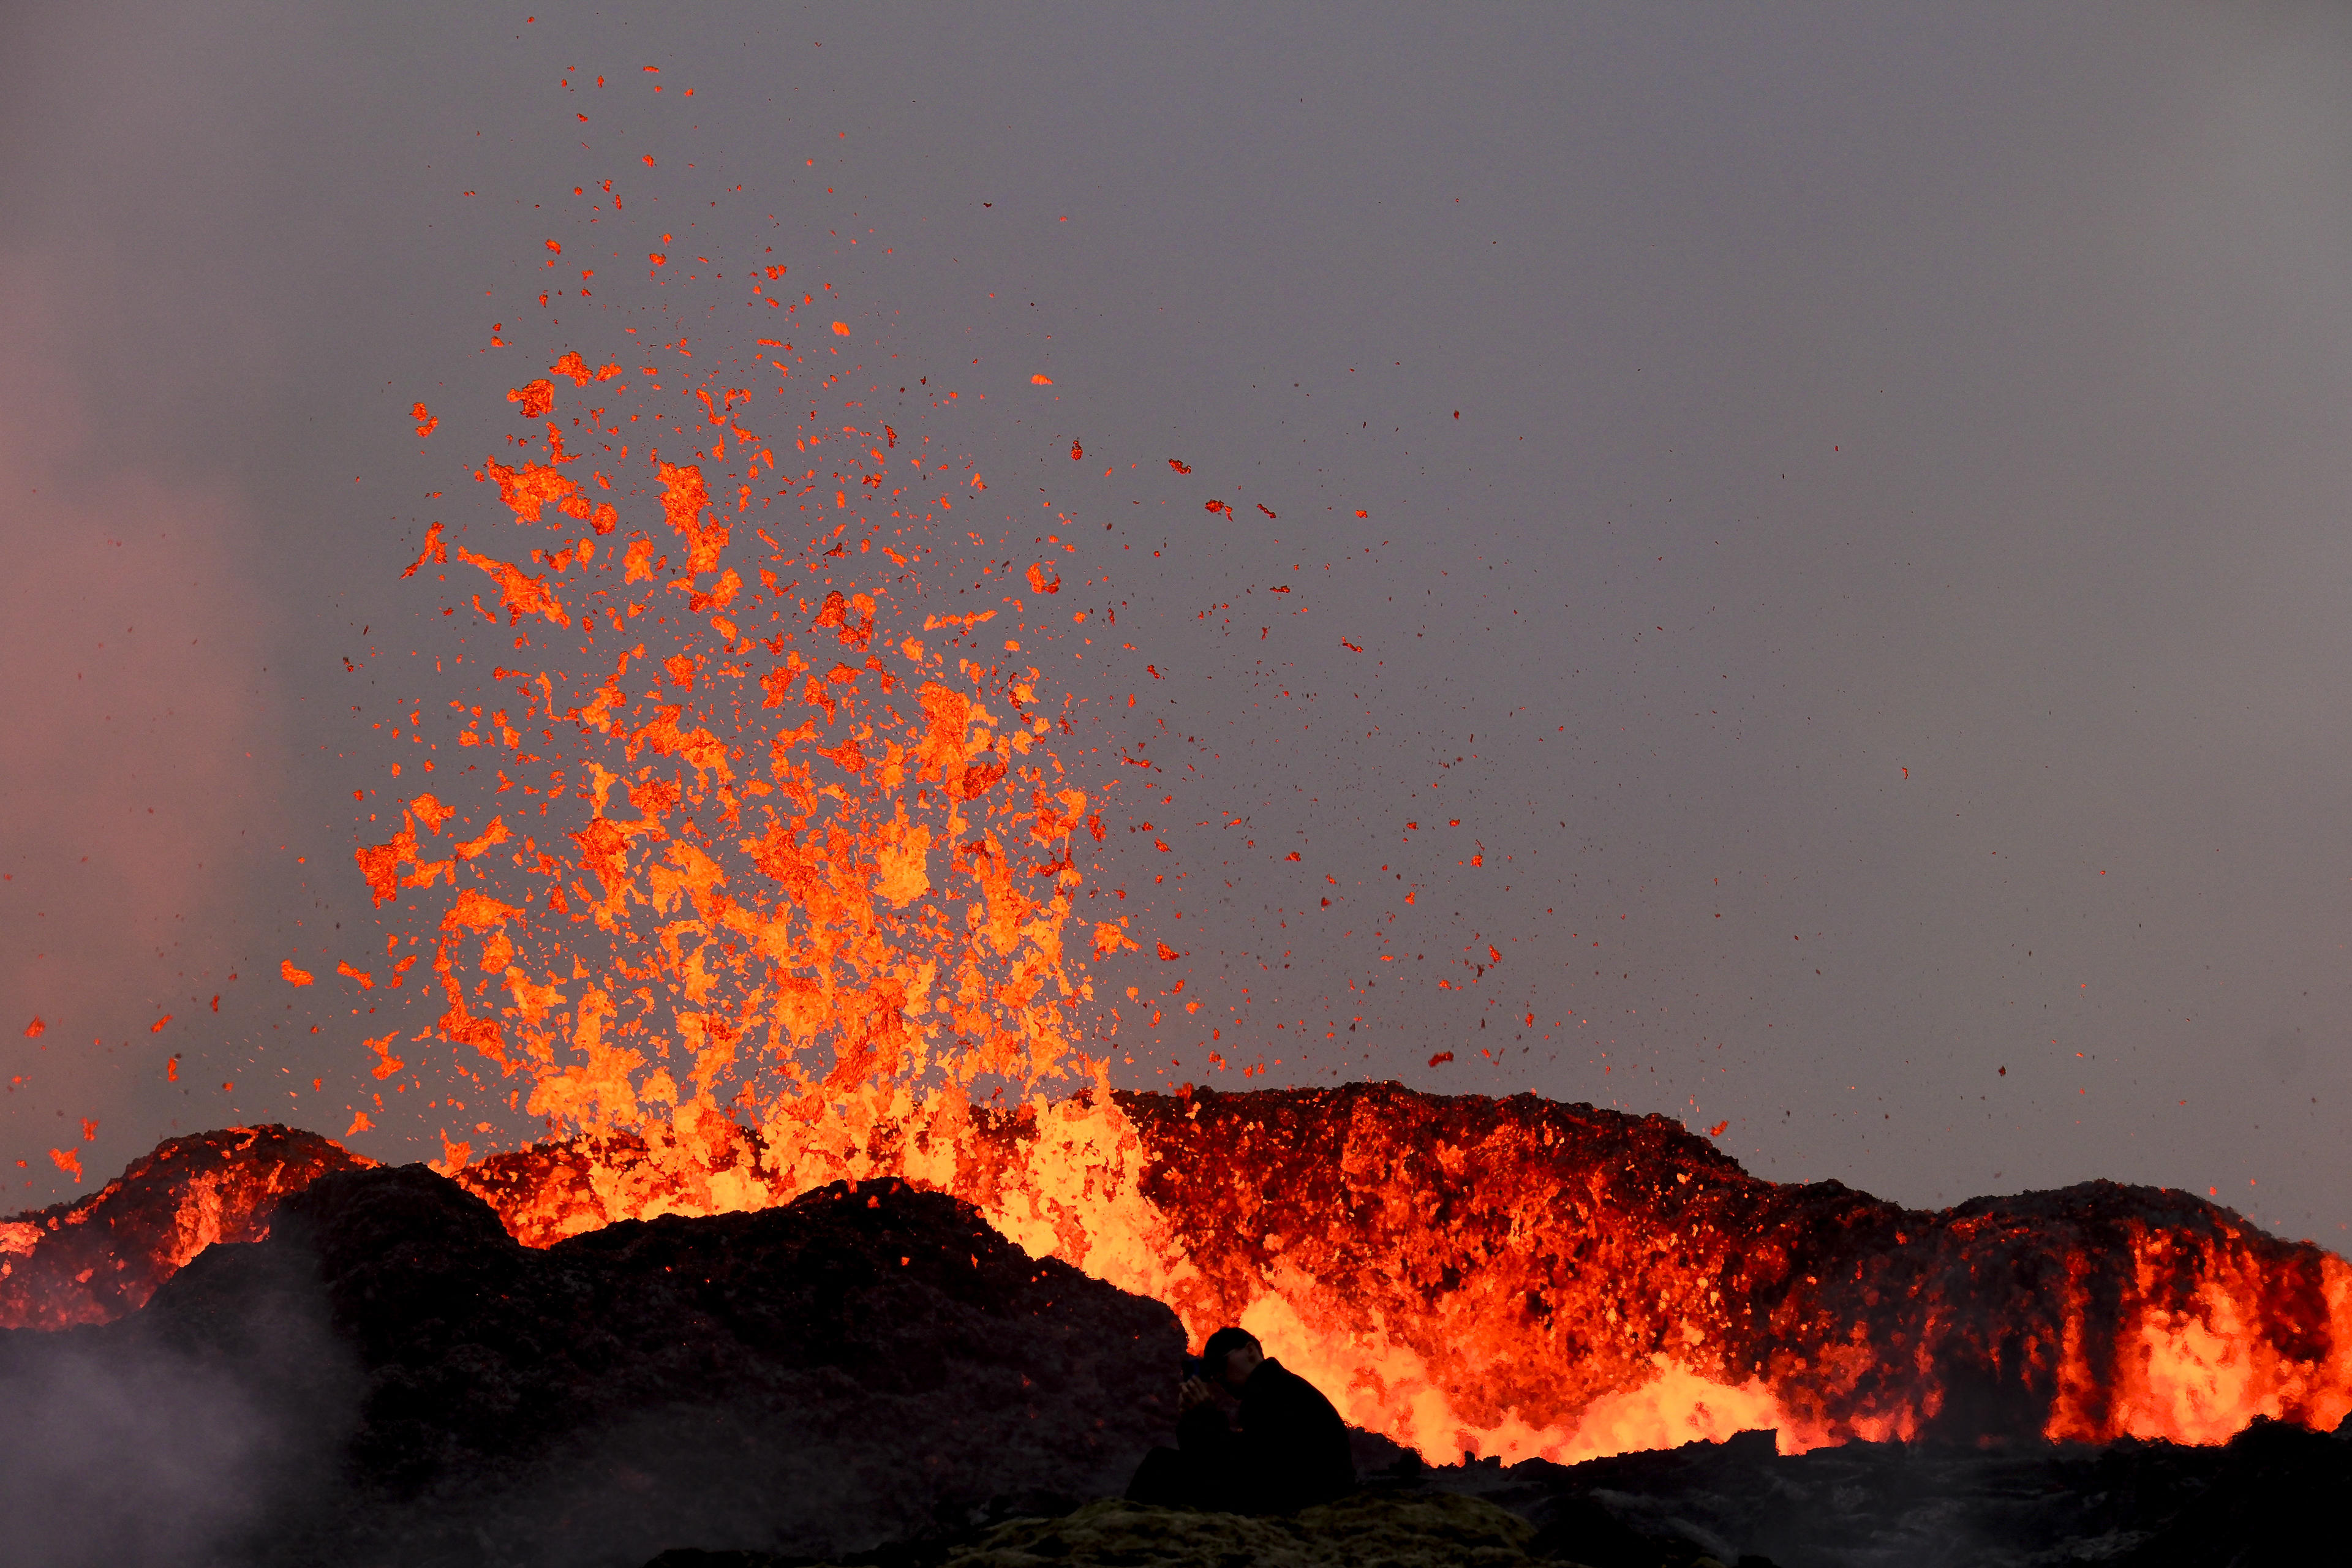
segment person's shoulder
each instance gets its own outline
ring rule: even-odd
[[[1278,1391],[1290,1397],[1308,1397],[1326,1405],[1329,1405],[1328,1398],[1310,1381],[1282,1365],[1278,1360],[1268,1358],[1259,1368],[1251,1380],[1253,1384],[1271,1373],[1274,1386],[1269,1392]]]

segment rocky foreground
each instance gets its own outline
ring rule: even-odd
[[[1663,1120],[1530,1099],[1419,1096],[1396,1087],[1117,1099],[1124,1208],[1087,1184],[1040,1182],[1055,1132],[1036,1109],[973,1117],[929,1160],[943,1192],[891,1179],[834,1182],[796,1196],[773,1152],[723,1126],[718,1161],[622,1138],[550,1144],[466,1167],[379,1169],[314,1133],[227,1129],[159,1146],[101,1193],[0,1222],[0,1563],[601,1568],[866,1562],[919,1568],[1066,1563],[1581,1562],[1639,1567],[2305,1561],[2263,1543],[2315,1537],[2341,1555],[2352,1405],[2352,1268],[2309,1244],[2289,1244],[2184,1194],[2105,1184],[1979,1201],[1933,1215],[1833,1184],[1757,1182],[1704,1141]],[[1311,1370],[1365,1424],[1412,1436],[1419,1457],[1362,1433],[1364,1496],[1291,1521],[1130,1509],[1115,1499],[1140,1456],[1171,1430],[1174,1358],[1196,1331],[1277,1302],[1299,1344],[1373,1351]],[[1601,1435],[1645,1449],[1577,1464],[1424,1467],[1521,1423],[1517,1451],[1561,1458],[1613,1448],[1589,1441],[1591,1415],[1673,1361],[1714,1380],[1683,1398],[1747,1402],[1661,1439],[1630,1425]],[[982,1214],[1088,1264],[1103,1215],[1141,1215],[1182,1263],[1162,1301],[1011,1242]]]
[[[142,1309],[100,1327],[0,1332],[0,1511],[11,1562],[168,1568],[335,1563],[352,1568],[772,1568],[824,1561],[946,1568],[1070,1563],[1583,1563],[1592,1568],[1690,1568],[1696,1564],[2201,1564],[2312,1559],[2242,1553],[2271,1540],[2344,1538],[2352,1440],[2265,1422],[2225,1447],[1863,1445],[1780,1458],[1769,1434],[1576,1465],[1473,1463],[1435,1469],[1369,1433],[1358,1436],[1362,1496],[1285,1521],[1139,1509],[1113,1500],[1141,1455],[1172,1429],[1172,1373],[1184,1334],[1169,1309],[1017,1249],[957,1199],[889,1181],[836,1184],[763,1213],[620,1223],[536,1250],[515,1242],[480,1197],[422,1167],[328,1171],[277,1204],[266,1240],[214,1244],[165,1280]]]
[[[1140,1453],[1173,1425],[1172,1374],[1184,1338],[1171,1310],[1014,1248],[956,1200],[889,1182],[832,1187],[761,1214],[623,1223],[541,1251],[513,1242],[481,1199],[420,1166],[325,1174],[278,1206],[268,1240],[215,1245],[166,1281],[142,1310],[100,1328],[0,1333],[0,1511],[17,1561],[52,1564],[247,1563],[632,1565],[682,1540],[718,1540],[818,1554],[848,1551],[1003,1512],[1042,1484],[1076,1497],[1118,1491]]]
[[[1471,1564],[1490,1568],[1551,1563],[1595,1568],[2042,1568],[2095,1563],[2125,1568],[2251,1568],[2343,1561],[2352,1518],[2352,1436],[2265,1422],[2221,1449],[2135,1443],[1995,1455],[1936,1446],[1860,1445],[1779,1458],[1769,1433],[1564,1468],[1533,1462],[1369,1475],[1359,1495],[1288,1518],[1250,1519],[1098,1500],[1054,1517],[1022,1519],[855,1556],[846,1562],[888,1568],[1232,1568],[1242,1563],[1295,1568]],[[781,1568],[803,1561],[751,1552],[686,1549],[662,1553],[646,1568]]]

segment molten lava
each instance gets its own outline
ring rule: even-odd
[[[963,1196],[1022,1247],[1174,1306],[1195,1334],[1237,1321],[1331,1394],[1349,1419],[1432,1453],[1579,1458],[1772,1426],[1788,1450],[1857,1438],[2222,1440],[2259,1415],[2330,1426],[2352,1408],[2352,1270],[2332,1254],[2280,1242],[2198,1198],[2100,1184],[1918,1214],[1840,1186],[1764,1184],[1674,1122],[1535,1100],[1434,1099],[1389,1086],[1175,1097],[1111,1093],[1088,961],[1139,944],[1118,921],[1072,927],[1080,833],[1102,838],[1101,815],[1054,751],[1070,710],[1032,660],[1074,630],[1044,618],[1079,554],[1058,532],[973,556],[961,611],[928,610],[919,566],[946,559],[945,513],[987,488],[976,464],[845,404],[842,422],[818,421],[804,353],[777,342],[775,394],[646,369],[628,416],[623,368],[568,354],[509,397],[543,432],[477,469],[520,535],[457,546],[435,522],[408,574],[447,583],[506,638],[490,688],[447,699],[463,726],[430,791],[405,792],[390,839],[357,850],[359,875],[411,923],[388,985],[427,953],[446,1005],[435,1029],[469,1078],[548,1125],[549,1142],[484,1158],[445,1131],[443,1171],[491,1203],[512,1236],[539,1247],[620,1219],[765,1209],[838,1180],[889,1175]],[[82,1205],[0,1226],[0,1322],[52,1327],[119,1316],[207,1242],[257,1235],[275,1197],[349,1158],[269,1129],[172,1144]],[[395,1034],[368,1043],[386,1080],[417,1053]]]
[[[1535,1099],[1433,1098],[1383,1084],[1334,1089],[1082,1099],[908,1122],[840,1161],[841,1169],[902,1175],[967,1198],[1029,1250],[1168,1301],[1194,1330],[1237,1320],[1332,1394],[1349,1419],[1437,1456],[1584,1458],[1777,1426],[1784,1451],[1860,1438],[2221,1441],[2263,1415],[2327,1429],[2352,1409],[2352,1269],[2332,1253],[2275,1239],[2201,1198],[2102,1183],[1927,1213],[1901,1209],[1831,1182],[1791,1187],[1759,1181],[1674,1122]],[[137,1306],[205,1240],[262,1235],[275,1196],[353,1162],[322,1140],[267,1129],[173,1142],[95,1196],[1,1230],[0,1324],[100,1322]],[[540,1247],[623,1218],[775,1206],[806,1192],[820,1160],[738,1127],[709,1166],[688,1159],[658,1124],[644,1134],[589,1134],[468,1163],[456,1179],[490,1202],[516,1238]]]
[[[530,618],[582,674],[499,668],[511,708],[468,705],[459,745],[509,751],[515,772],[547,767],[545,796],[499,809],[514,779],[452,801],[416,794],[392,840],[357,852],[377,902],[438,895],[432,963],[447,997],[438,1033],[527,1087],[527,1110],[562,1129],[635,1132],[658,1124],[660,1145],[699,1170],[716,1207],[745,1206],[756,1194],[720,1156],[741,1126],[821,1163],[908,1116],[926,1089],[960,1107],[977,1080],[1080,1082],[1100,1071],[1076,1049],[1076,1009],[1093,990],[1063,946],[1076,872],[1071,844],[1089,808],[1047,745],[1053,705],[1034,663],[960,654],[995,610],[914,621],[912,557],[882,539],[930,549],[908,489],[937,483],[927,437],[906,444],[892,426],[798,425],[793,448],[816,464],[779,487],[774,442],[747,427],[760,402],[749,389],[686,387],[690,451],[651,447],[635,459],[658,497],[658,521],[624,531],[614,502],[591,502],[562,425],[546,420],[545,462],[486,459],[477,476],[548,547],[457,556],[489,577],[510,628]],[[509,394],[529,418],[545,420],[563,394],[546,378]],[[572,353],[552,369],[578,388],[612,379]],[[587,805],[579,825],[533,830],[566,795]],[[586,411],[592,436],[620,436],[626,425],[602,402]],[[630,446],[597,441],[625,486]],[[812,535],[796,549],[777,542],[786,515]],[[745,560],[727,556],[746,523],[761,546]],[[1097,952],[1129,944],[1108,922],[1090,935]],[[447,563],[436,530],[419,565]],[[472,1151],[445,1135],[452,1170]]]
[[[1171,1304],[1195,1331],[1237,1321],[1330,1393],[1349,1420],[1430,1453],[1577,1459],[1775,1426],[1786,1452],[1856,1438],[2222,1441],[2259,1415],[2330,1427],[2352,1408],[2352,1267],[2313,1246],[2285,1244],[2201,1198],[2105,1183],[1922,1214],[1828,1183],[1790,1187],[1757,1180],[1678,1123],[1539,1100],[1423,1096],[1389,1084],[1336,1089],[1117,1096],[1029,1106],[877,1142],[841,1169],[903,1175],[965,1196],[1023,1245]],[[488,1159],[461,1173],[522,1239],[541,1245],[636,1213],[703,1212],[704,1192],[658,1145],[593,1137]],[[746,1181],[771,1173],[775,1202],[806,1190],[807,1165],[779,1159],[747,1132],[727,1156]]]
[[[502,890],[483,851],[517,837],[500,815],[444,853],[423,847],[454,809],[419,795],[400,835],[359,857],[378,898],[433,897],[445,1037],[528,1084],[528,1107],[571,1136],[478,1163],[456,1142],[445,1165],[538,1246],[621,1218],[762,1208],[840,1179],[890,1174],[965,1196],[1022,1245],[1174,1306],[1195,1332],[1239,1321],[1333,1394],[1349,1419],[1424,1450],[1570,1459],[1772,1426],[1790,1449],[1860,1437],[2225,1438],[2258,1414],[2329,1424],[2352,1407],[2352,1278],[2340,1258],[2281,1244],[2197,1199],[2104,1186],[1917,1215],[1829,1184],[1790,1189],[1759,1182],[1677,1125],[1533,1100],[1433,1100],[1389,1088],[1175,1100],[1109,1093],[1105,1063],[1079,1048],[1087,964],[1064,950],[1087,795],[1066,780],[1038,666],[962,655],[996,608],[914,619],[935,510],[885,503],[943,465],[871,420],[796,429],[803,471],[783,487],[749,391],[698,386],[700,459],[736,454],[725,481],[646,451],[662,521],[638,528],[590,503],[552,421],[544,462],[483,466],[518,524],[561,536],[529,555],[545,573],[461,552],[498,584],[509,626],[529,616],[626,644],[676,620],[675,643],[610,652],[601,681],[509,671],[520,719],[494,711],[470,738],[532,766],[562,738],[572,752],[548,783],[589,803],[584,825],[505,856],[536,887]],[[1061,563],[996,552],[1009,635],[1041,636],[1022,616],[1060,585]],[[728,552],[752,504],[816,521],[796,550],[758,527],[753,591]],[[552,382],[514,395],[534,419],[554,411]],[[973,1100],[986,1079],[1017,1093],[1010,1110]],[[1132,939],[1104,923],[1087,944],[1108,953]]]

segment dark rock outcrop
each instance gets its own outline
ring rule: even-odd
[[[2119,1560],[2122,1568],[2204,1568],[2208,1564],[2259,1565],[2323,1561],[2352,1556],[2352,1417],[2328,1437],[2288,1423],[2260,1421],[2230,1441],[2203,1489],[2164,1519],[2147,1540]]]
[[[266,1242],[215,1247],[168,1283],[145,1310],[103,1330],[0,1335],[0,1376],[29,1377],[59,1354],[170,1358],[221,1394],[277,1414],[273,1427],[341,1456],[331,1483],[286,1487],[262,1472],[287,1445],[278,1437],[235,1484],[274,1501],[215,1531],[224,1562],[633,1564],[680,1536],[806,1555],[851,1550],[898,1535],[963,1525],[1048,1483],[1071,1499],[1119,1490],[1143,1451],[1172,1426],[1173,1371],[1183,1336],[1167,1309],[1020,1251],[955,1199],[890,1182],[835,1185],[764,1213],[624,1223],[540,1252],[511,1240],[482,1201],[420,1166],[327,1174],[279,1207]],[[254,1335],[261,1319],[317,1325],[310,1338]],[[10,1431],[0,1388],[0,1445],[32,1439]]]
[[[1222,1568],[1244,1562],[1314,1568],[1352,1563],[1517,1565],[1548,1563],[1599,1568],[2044,1568],[2106,1563],[2126,1568],[2263,1568],[2339,1560],[2352,1509],[2352,1436],[2263,1422],[2224,1447],[2137,1443],[1996,1452],[1937,1444],[1858,1444],[1785,1458],[1769,1432],[1569,1466],[1474,1462],[1434,1469],[1402,1465],[1348,1500],[1265,1520],[1099,1500],[1056,1517],[1027,1519],[890,1546],[840,1560],[865,1568]],[[656,1556],[646,1568],[799,1568],[792,1560],[758,1552],[680,1549]]]
[[[1767,1562],[1787,1568],[2047,1568],[2095,1562],[2132,1568],[2252,1568],[2331,1560],[2352,1534],[2352,1423],[2333,1434],[2263,1420],[2221,1447],[2134,1441],[1988,1449],[1939,1443],[1859,1444],[1779,1457],[1770,1433],[1746,1433],[1727,1442],[1598,1459],[1576,1466],[1469,1464],[1425,1473],[1408,1484],[1483,1498],[1538,1525],[1528,1553],[1603,1568],[1681,1568],[1704,1556],[1729,1565]]]

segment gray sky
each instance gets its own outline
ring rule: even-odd
[[[1066,672],[1101,748],[1171,724],[1194,770],[1167,808],[1120,796],[1098,878],[1181,947],[1199,1016],[1145,1037],[1124,1082],[1215,1081],[1194,1049],[1213,1018],[1270,1084],[1387,1076],[1437,1091],[1535,1092],[1681,1116],[1766,1177],[1842,1180],[1918,1205],[2098,1176],[2214,1191],[2266,1226],[2344,1245],[2352,843],[2345,823],[2352,343],[2352,28],[2323,7],[1313,11],[696,8],[688,17],[535,9],[83,5],[0,19],[0,517],[11,564],[0,631],[0,1042],[11,1208],[73,1192],[46,1151],[77,1146],[94,1181],[173,1131],[285,1119],[340,1134],[369,1079],[349,986],[286,987],[281,957],[326,974],[384,943],[350,856],[387,755],[367,704],[443,694],[425,668],[458,646],[439,599],[398,578],[427,520],[487,530],[498,518],[467,473],[542,344],[608,356],[629,313],[686,309],[625,278],[569,322],[535,303],[571,187],[615,178],[631,254],[678,231],[721,267],[772,253],[883,330],[906,365],[992,395],[962,428],[983,466],[1049,465],[1075,437],[1120,474],[1076,514],[1108,519],[1113,596],[1159,717],[1108,716],[1136,671]],[[387,1159],[439,1152],[422,1111],[353,1140]],[[1243,621],[1280,577],[1307,613]],[[402,416],[422,399],[446,424],[421,446]]]

